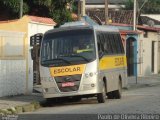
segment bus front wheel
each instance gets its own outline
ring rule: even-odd
[[[98,93],[97,95],[97,99],[98,103],[105,103],[106,99],[106,90],[104,82],[103,83],[103,89],[102,93]]]

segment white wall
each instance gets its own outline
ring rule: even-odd
[[[42,24],[34,22],[30,22],[28,25],[28,30],[29,34],[27,35],[31,36],[37,33],[44,33],[49,30],[54,29],[54,26],[52,25]]]
[[[157,59],[158,63],[158,72],[160,75],[160,33],[159,31],[158,38],[158,61]]]
[[[25,94],[26,88],[26,61],[24,60],[0,60],[0,72],[1,70],[0,77],[0,97],[5,96],[10,96],[14,95]]]
[[[156,20],[160,21],[160,14],[143,14],[140,16],[146,16]]]
[[[141,57],[140,62],[140,64],[138,64],[138,75],[143,75],[141,76],[145,75],[143,76],[147,75],[156,74],[158,73],[158,63],[159,65],[158,56],[158,36],[157,32],[148,32],[148,38],[144,38],[143,34],[140,34],[138,44],[138,55],[140,59]],[[152,41],[155,41],[155,47],[154,52],[155,50],[154,57],[154,72],[152,72]]]
[[[24,33],[16,32],[4,31],[0,31],[0,50],[1,48],[0,55],[0,97],[5,96],[15,95],[24,94],[26,90],[26,62],[24,48]]]
[[[54,29],[54,26],[52,25],[42,24],[34,22],[30,22],[29,24],[28,22],[28,48],[29,48],[28,52],[29,50],[28,55],[28,68],[29,74],[28,76],[29,80],[28,81],[29,91],[30,89],[29,93],[33,92],[31,91],[33,88],[33,62],[31,58],[31,54],[30,51],[32,47],[30,47],[30,36],[31,36],[37,33],[44,33],[49,30],[52,29]]]

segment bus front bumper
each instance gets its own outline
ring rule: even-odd
[[[82,87],[84,88],[82,89],[77,90],[79,91],[65,92],[61,92],[55,88],[51,87],[52,88],[47,88],[43,89],[43,97],[46,98],[52,98],[63,97],[67,97],[78,96],[93,95],[99,93],[100,93],[103,91],[100,89],[101,88],[95,85],[96,86],[87,85],[89,86],[86,85]]]

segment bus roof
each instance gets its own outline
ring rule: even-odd
[[[98,26],[93,26],[96,31],[102,31],[115,32],[119,32],[119,29],[117,27],[104,25],[96,25]]]
[[[91,29],[96,31],[100,31],[115,32],[119,32],[118,28],[116,27],[109,26],[105,25],[102,26],[98,25],[92,26],[86,25],[82,25],[80,26],[69,26],[57,28],[47,31],[45,34],[47,34],[51,33],[64,31],[73,30],[87,29]]]

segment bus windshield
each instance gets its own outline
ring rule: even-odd
[[[49,33],[45,35],[42,42],[41,55],[41,64],[44,66],[61,66],[77,64],[84,64],[92,61],[96,59],[95,45],[94,38],[93,30],[89,29],[80,29],[82,30],[77,30],[61,31],[57,32]]]

